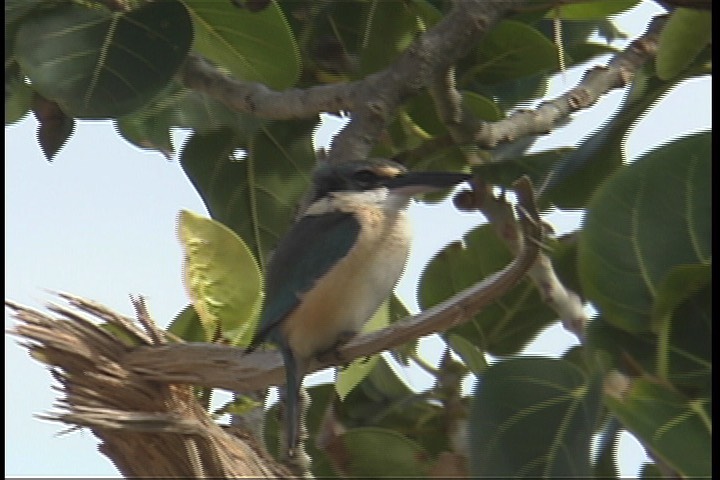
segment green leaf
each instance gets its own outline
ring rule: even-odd
[[[223,129],[207,134],[194,133],[186,143],[181,154],[181,165],[202,198],[211,216],[236,232],[246,243],[261,266],[266,264],[269,253],[292,222],[301,195],[309,187],[311,171],[315,163],[315,155],[312,144],[312,130],[316,123],[304,120],[273,123],[264,127],[248,139],[228,129]]]
[[[427,476],[430,465],[428,454],[420,445],[395,431],[382,428],[367,427],[348,430],[342,437],[342,441],[349,459],[347,470],[351,476],[375,478],[388,477],[404,477],[415,478]]]
[[[643,378],[632,380],[630,388],[621,397],[606,395],[605,402],[608,407],[620,420],[627,429],[639,438],[652,453],[684,477],[689,478],[710,477],[712,472],[711,429],[712,423],[710,398],[688,399],[670,388]]]
[[[488,367],[484,352],[474,344],[458,334],[449,334],[446,340],[454,352],[460,356],[467,367],[471,371],[475,374],[482,374]]]
[[[549,11],[545,16],[549,18],[560,18],[566,20],[580,20],[603,19],[609,16],[618,14],[633,7],[640,0],[592,0],[586,2],[563,5]]]
[[[501,162],[494,162],[473,167],[473,173],[478,175],[490,184],[511,188],[514,182],[523,175],[527,175],[534,185],[540,185],[549,173],[571,150],[567,147],[530,154],[525,154],[518,158],[509,157]],[[540,208],[545,208],[551,203],[552,199],[545,197]]]
[[[338,402],[334,408],[343,424],[349,428],[374,426],[385,428],[400,432],[421,444],[431,454],[436,455],[449,448],[449,438],[445,435],[438,435],[438,431],[444,431],[447,423],[446,413],[442,406],[428,402],[425,395],[413,392],[388,364],[385,358],[381,356],[376,367],[347,397],[344,402]]]
[[[657,76],[663,80],[669,80],[677,76],[690,65],[700,53],[712,41],[712,15],[710,11],[682,8],[677,8],[670,16],[660,35],[657,55],[655,63]]]
[[[411,44],[419,30],[416,13],[411,3],[394,0],[369,0],[364,28],[364,35],[360,52],[360,75],[364,76],[383,69]]]
[[[600,410],[599,382],[591,380],[577,367],[567,361],[537,357],[511,359],[492,364],[479,379],[472,404],[469,424],[471,475],[480,477],[579,478],[590,476],[590,446]]]
[[[625,97],[613,116],[598,129],[588,134],[581,144],[555,165],[540,192],[541,197],[552,198],[552,202],[560,208],[567,209],[586,208],[588,200],[609,175],[627,161],[625,151],[625,139],[632,127],[673,87],[681,80],[708,73],[706,62],[710,62],[707,48],[682,78],[677,78],[670,82],[661,80],[653,74],[649,67],[638,71],[632,84]]]
[[[39,144],[47,160],[52,161],[55,156],[71,137],[75,129],[75,119],[67,116],[59,107],[57,103],[49,100],[34,92],[32,100],[32,107],[34,115],[38,121],[37,138]]]
[[[495,102],[486,97],[470,91],[463,91],[462,94],[464,106],[479,119],[487,121],[497,121],[503,118],[503,114]]]
[[[662,281],[673,267],[684,264],[709,263],[711,256],[711,168],[710,135],[702,132],[673,142],[647,154],[631,165],[617,172],[594,195],[587,210],[579,244],[579,270],[585,293],[609,321],[621,328],[634,332],[651,329],[651,313]]]
[[[16,52],[19,63],[37,91],[50,100],[56,101],[67,114],[87,118],[113,117],[129,113],[151,100],[170,80],[186,57],[193,35],[190,18],[182,3],[175,0],[167,0],[162,2],[154,2],[127,13],[112,13],[71,4],[65,4],[29,17],[20,27],[16,39]]]
[[[156,149],[167,155],[173,152],[170,134],[172,128],[190,128],[199,133],[207,133],[223,127],[230,127],[239,135],[252,135],[263,125],[263,121],[249,114],[233,111],[220,102],[200,92],[183,87],[179,82],[173,81],[153,101],[132,113],[118,118],[116,125],[120,134],[128,141],[141,148]]]
[[[199,317],[192,304],[188,304],[182,311],[177,314],[167,330],[178,337],[187,342],[205,342],[207,339],[203,325]]]
[[[671,381],[679,390],[692,394],[710,394],[712,386],[712,288],[708,277],[708,283],[696,291],[696,283],[689,288],[681,288],[687,295],[659,325],[656,351],[655,370],[657,377]]]
[[[249,412],[258,408],[262,408],[262,403],[246,395],[236,395],[232,401],[226,403],[214,411],[212,415],[215,417],[219,417],[226,414],[235,415],[243,415],[249,413]]]
[[[18,82],[13,84],[9,87],[9,93],[6,88],[6,92],[10,96],[6,96],[5,107],[5,122],[6,126],[17,122],[25,118],[29,111],[32,103],[33,91],[31,87],[23,83]]]
[[[593,358],[599,359],[603,365],[603,370],[616,369],[627,369],[628,363],[643,374],[664,378],[671,383],[680,391],[694,395],[709,393],[712,387],[712,339],[711,288],[707,286],[681,304],[673,314],[672,320],[667,327],[667,331],[660,335],[650,332],[640,332],[632,333],[614,326],[602,317],[594,318],[587,328],[586,344],[593,354]]]
[[[506,20],[500,23],[484,37],[479,45],[473,58],[474,65],[469,71],[463,73],[463,77],[472,76],[476,82],[487,84],[496,84],[553,70],[558,67],[557,52],[555,45],[537,30],[521,22]]]
[[[233,345],[244,346],[249,344],[254,332],[262,301],[262,278],[255,259],[240,238],[228,228],[216,221],[182,210],[178,222],[178,234],[185,253],[184,268],[185,287],[204,328],[206,340],[212,340],[218,329]]]
[[[620,473],[618,463],[618,456],[617,454],[620,437],[620,423],[612,416],[604,426],[598,437],[597,444],[597,454],[595,462],[593,462],[593,478],[620,478]]]
[[[654,463],[643,463],[641,467],[639,474],[639,479],[656,479],[661,478],[665,476],[658,466]]]
[[[338,373],[335,386],[337,393],[341,400],[344,400],[349,392],[353,389],[373,370],[379,359],[379,355],[373,355],[367,358],[360,358],[356,359]],[[363,327],[362,333],[367,333],[385,328],[390,322],[390,300],[388,299],[381,305],[377,311]]]
[[[528,280],[523,280],[512,290],[476,315],[474,319],[451,329],[448,334],[458,334],[484,351],[493,355],[508,355],[518,352],[545,327],[557,319],[557,315],[543,301],[536,287]],[[435,305],[503,268],[512,261],[512,256],[505,245],[488,225],[483,225],[468,233],[463,239],[463,243],[454,242],[438,253],[424,269],[420,282],[418,300],[423,310]]]
[[[229,70],[232,75],[243,80],[260,82],[274,89],[285,89],[295,84],[300,71],[300,58],[295,40],[282,11],[275,2],[271,2],[267,7],[258,12],[237,8],[229,1],[183,0],[191,14],[195,33],[194,49],[211,60]]]
[[[710,263],[701,265],[679,265],[672,268],[671,269],[658,287],[657,292],[657,298],[653,308],[653,317],[657,323],[663,322],[670,317],[679,306],[693,294],[710,283],[712,274]]]

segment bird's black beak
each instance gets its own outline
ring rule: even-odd
[[[392,191],[412,195],[440,190],[451,187],[462,182],[469,180],[473,176],[468,174],[449,172],[410,172],[385,180],[382,184]]]

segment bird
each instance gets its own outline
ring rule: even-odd
[[[256,333],[247,350],[251,352],[261,344],[268,342],[275,344],[282,353],[286,377],[284,390],[285,444],[288,457],[294,457],[299,443],[300,419],[300,391],[303,378],[311,361],[332,352],[355,335],[391,293],[402,274],[408,257],[411,237],[406,211],[412,197],[417,194],[449,188],[469,179],[470,175],[452,172],[409,172],[403,165],[388,159],[372,158],[341,163],[323,163],[313,171],[312,188],[308,207],[280,241],[267,264],[264,300]]]

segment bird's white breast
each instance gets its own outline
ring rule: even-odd
[[[291,349],[300,357],[309,357],[332,347],[344,332],[357,332],[392,292],[404,269],[410,246],[410,230],[404,209],[408,202],[407,198],[393,198],[384,189],[368,192],[338,194],[331,199],[333,211],[341,210],[354,213],[360,224],[360,231],[357,241],[347,254],[303,296],[299,305],[285,320],[284,327]],[[321,214],[329,211],[330,203],[323,204],[324,199],[312,205],[305,214]],[[375,194],[369,199],[367,195],[359,201],[356,195]]]

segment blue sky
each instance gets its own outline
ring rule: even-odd
[[[119,139],[110,122],[80,122],[73,138],[50,165],[44,158],[35,140],[36,123],[32,115],[6,129],[5,157],[5,298],[37,308],[54,299],[47,290],[67,291],[89,298],[132,316],[128,294],[144,294],[151,313],[163,326],[188,302],[181,280],[181,250],[175,234],[177,213],[183,208],[205,215],[204,206],[176,160],[170,162],[157,153],[144,152]],[[85,430],[58,436],[64,426],[33,417],[52,410],[55,394],[51,388],[53,381],[43,366],[29,357],[26,350],[18,346],[14,337],[5,335],[5,446],[6,475],[117,476],[117,472],[110,462],[96,451],[97,442],[90,432]],[[632,159],[646,151],[650,146],[711,125],[711,81],[691,81],[670,94],[631,134],[627,152]],[[476,215],[448,212],[448,206],[428,207],[412,206],[411,211],[416,237],[410,264],[398,291],[412,309],[414,302],[414,284],[425,262],[442,246],[454,240],[483,220]],[[610,115],[622,96],[616,91],[587,112],[579,113],[572,122],[537,144],[541,148],[574,143]],[[556,326],[532,344],[532,353],[561,354],[575,339]],[[643,2],[640,12],[622,16],[618,24],[633,37],[644,27],[643,23],[655,10],[652,2]],[[624,473],[633,473],[644,456],[638,446],[627,440],[623,453]],[[546,218],[559,232],[576,227],[581,215],[576,212]],[[571,70],[554,81],[553,95],[574,85],[581,71]],[[424,381],[422,373],[404,372],[410,385],[422,388]],[[433,359],[437,354],[430,339],[423,343],[422,353]],[[318,135],[319,143],[328,143],[327,129]],[[5,329],[14,323],[6,312]],[[184,134],[175,135],[179,146]]]

